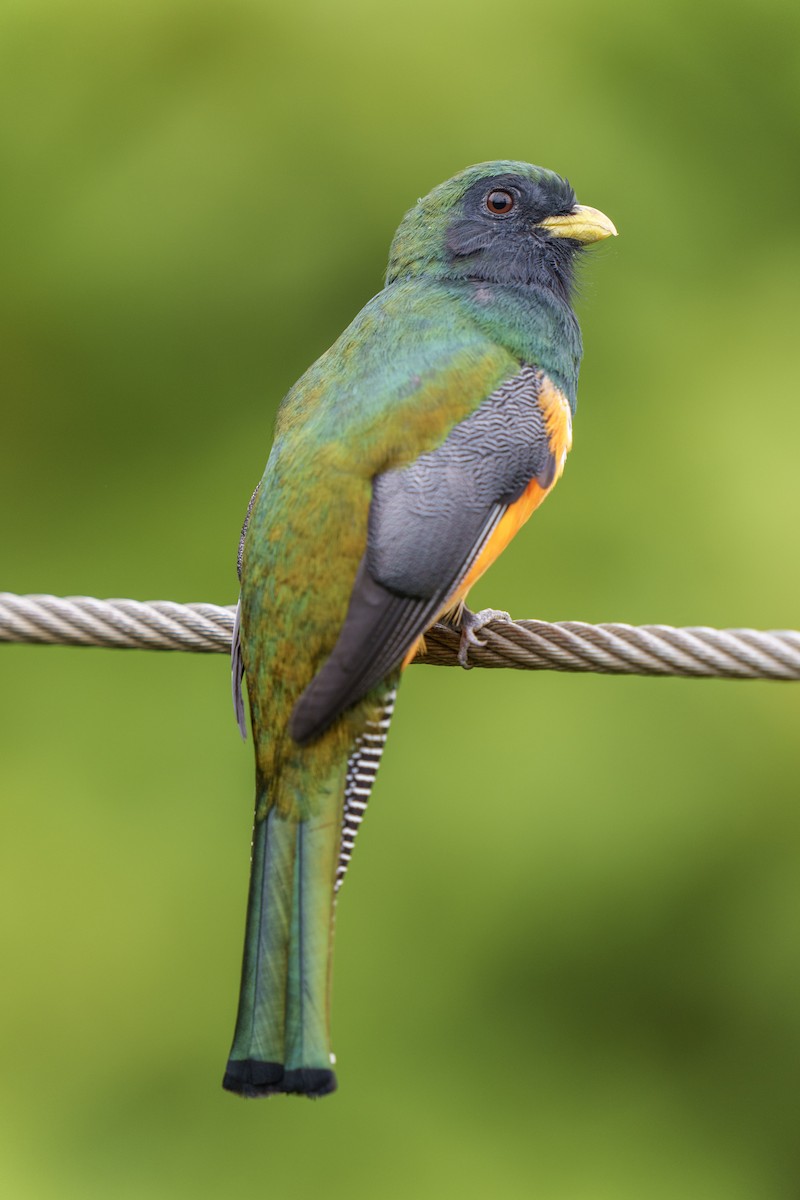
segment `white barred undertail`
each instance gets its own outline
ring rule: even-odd
[[[337,894],[344,879],[352,854],[358,830],[363,819],[385,745],[393,713],[397,690],[396,686],[386,692],[381,705],[379,719],[368,722],[365,732],[357,739],[352,753],[348,761],[345,784],[342,836],[334,888]]]

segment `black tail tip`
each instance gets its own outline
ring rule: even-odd
[[[306,1095],[314,1099],[334,1092],[337,1087],[337,1081],[335,1073],[331,1070],[318,1068],[302,1068],[286,1071],[281,1086],[281,1090],[289,1094]]]
[[[303,1068],[286,1071],[283,1064],[252,1059],[236,1060],[230,1059],[223,1080],[223,1088],[248,1098],[255,1098],[277,1094],[296,1094],[316,1098],[332,1093],[338,1088],[334,1071],[318,1068]]]
[[[281,1085],[284,1075],[284,1066],[279,1063],[249,1059],[245,1060],[236,1060],[230,1059],[223,1080],[223,1089],[248,1097],[256,1097],[273,1094],[282,1090]]]

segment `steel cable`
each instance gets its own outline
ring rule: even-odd
[[[679,628],[664,625],[590,624],[574,621],[550,623],[536,620],[506,621],[495,619],[479,632],[483,645],[470,647],[469,663],[476,667],[642,675],[784,680],[800,680],[800,630],[717,629],[703,626]],[[182,604],[170,601],[99,600],[95,598],[0,593],[0,643],[29,643],[230,653],[236,607],[200,603]],[[426,636],[426,652],[415,661],[433,665],[456,666],[460,634],[448,626],[439,623]]]

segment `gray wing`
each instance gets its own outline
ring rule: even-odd
[[[505,511],[535,478],[544,489],[554,481],[556,467],[539,398],[544,374],[535,367],[523,366],[519,373],[501,385],[471,415],[454,427],[438,449],[424,454],[407,467],[386,472],[374,479],[366,552],[358,569],[345,621],[333,651],[295,706],[289,729],[294,740],[305,744],[321,734],[341,713],[397,669],[417,638],[433,623],[468,572]]]

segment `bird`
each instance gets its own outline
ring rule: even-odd
[[[471,166],[433,189],[405,214],[391,245],[385,285],[282,399],[266,469],[248,507],[239,548],[240,595],[233,641],[233,693],[239,726],[246,736],[241,681],[246,682],[255,752],[255,809],[245,941],[237,1022],[222,1087],[249,1098],[286,1093],[320,1098],[338,1087],[330,1041],[330,997],[334,908],[379,766],[402,672],[415,656],[429,627],[442,618],[461,630],[459,657],[463,665],[494,609],[475,614],[465,607],[469,591],[558,481],[570,446],[583,341],[571,302],[577,257],[585,247],[617,233],[609,217],[580,203],[566,177],[525,162],[501,160]]]

